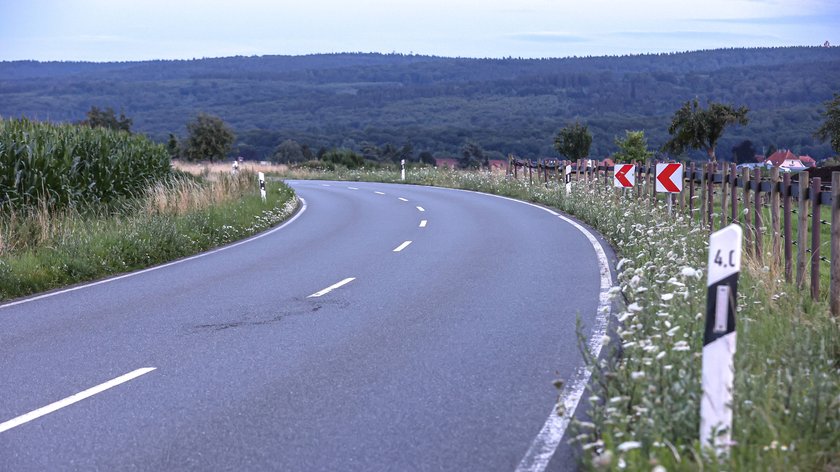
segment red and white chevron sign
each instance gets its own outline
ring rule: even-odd
[[[682,164],[676,163],[670,163],[668,164],[656,164],[656,192],[663,193],[681,193],[683,186],[683,168]]]
[[[629,164],[615,164],[614,171],[614,187],[621,188],[632,188],[635,183],[635,165]]]

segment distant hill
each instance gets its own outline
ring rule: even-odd
[[[815,142],[812,135],[821,123],[822,104],[840,90],[840,48],[798,47],[786,48],[730,49],[669,54],[551,59],[470,59],[391,54],[344,54],[244,57],[187,60],[103,63],[14,61],[0,63],[0,115],[55,121],[80,121],[92,105],[122,110],[134,120],[134,130],[149,134],[154,140],[165,141],[170,132],[184,137],[186,123],[201,111],[219,115],[233,127],[238,136],[237,151],[249,158],[266,159],[283,140],[292,139],[313,149],[341,146],[361,150],[377,147],[411,145],[415,158],[421,150],[454,155],[465,142],[476,142],[487,151],[531,157],[554,156],[552,138],[561,127],[576,119],[588,124],[594,136],[592,155],[602,156],[615,151],[614,137],[629,129],[645,129],[651,145],[659,148],[666,139],[670,117],[681,104],[695,97],[749,106],[751,124],[728,131],[717,152],[723,159],[731,156],[731,147],[747,138],[758,148],[774,146],[821,158],[832,154],[829,145]]]

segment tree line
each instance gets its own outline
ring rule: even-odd
[[[668,131],[670,138],[659,151],[669,157],[683,157],[688,150],[702,150],[711,162],[717,161],[717,145],[727,128],[737,125],[745,126],[749,123],[747,107],[711,102],[704,109],[698,99],[686,102],[674,113]],[[410,142],[400,147],[389,144],[380,147],[366,142],[357,153],[354,149],[328,149],[323,147],[314,152],[309,146],[287,138],[276,147],[270,158],[274,162],[295,163],[319,160],[351,168],[360,167],[366,163],[412,161],[431,165],[435,164],[434,155],[426,150],[416,155]],[[172,159],[182,157],[188,160],[221,160],[227,158],[232,150],[236,137],[232,129],[220,117],[201,113],[187,124],[188,136],[182,141],[170,133],[166,147]],[[589,157],[593,139],[587,125],[576,121],[560,129],[553,141],[556,152],[572,161]],[[611,155],[614,162],[645,161],[655,154],[648,145],[644,130],[626,130],[623,137],[615,137],[614,143],[618,150]],[[840,155],[840,93],[835,93],[833,99],[824,103],[823,122],[813,133],[815,139],[828,142],[834,152]],[[80,123],[92,127],[100,127],[129,132],[132,121],[121,112],[118,118],[112,108],[102,110],[94,105]],[[460,147],[459,165],[464,168],[475,168],[488,165],[490,159],[504,159],[502,153],[485,151],[476,141],[467,141]],[[756,151],[751,141],[746,140],[733,147],[732,153],[737,163],[754,162]]]
[[[408,144],[416,159],[422,151],[439,156],[460,156],[470,141],[495,156],[511,153],[530,158],[552,156],[555,152],[552,138],[561,125],[576,121],[585,122],[593,136],[590,154],[601,158],[616,151],[615,138],[628,130],[645,130],[645,139],[658,151],[669,139],[670,116],[687,100],[697,97],[701,102],[733,103],[750,108],[749,124],[731,128],[718,142],[716,158],[731,159],[732,149],[749,139],[759,153],[777,146],[819,158],[831,155],[831,146],[811,136],[821,122],[820,108],[840,87],[840,48],[785,48],[732,49],[671,54],[550,59],[478,59],[401,55],[360,54],[242,57],[180,61],[155,61],[124,63],[72,63],[0,62],[0,115],[78,122],[92,104],[122,110],[133,119],[132,128],[166,144],[173,133],[179,142],[187,138],[186,124],[201,112],[222,117],[236,135],[231,152],[249,159],[271,160],[282,142],[291,141],[284,153],[293,159],[340,147],[371,156],[374,146],[385,163]],[[703,159],[703,151],[688,150],[690,156]]]

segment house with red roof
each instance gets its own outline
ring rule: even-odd
[[[508,160],[500,159],[490,159],[488,162],[491,171],[498,171],[507,172],[509,163],[508,164]]]
[[[455,169],[459,167],[459,163],[458,159],[452,158],[435,158],[435,166],[439,168],[446,168]]]
[[[809,168],[816,167],[816,160],[810,156],[808,155],[802,155],[804,156],[799,156],[799,160],[803,163],[802,164]]]
[[[794,154],[789,150],[778,150],[768,157],[764,162],[778,168],[783,171],[801,171],[808,167],[801,161],[800,157]]]

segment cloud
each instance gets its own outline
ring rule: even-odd
[[[621,32],[612,33],[613,36],[628,38],[645,39],[696,40],[739,40],[750,39],[773,40],[778,40],[779,38],[771,35],[759,34],[739,33],[716,31],[659,31],[661,32],[639,31],[635,32],[629,31]]]
[[[515,33],[507,35],[507,37],[517,40],[530,42],[553,43],[579,43],[588,42],[591,40],[586,37],[560,32],[544,31],[546,32],[531,32]]]
[[[739,24],[748,25],[800,25],[804,27],[815,24],[819,24],[831,22],[836,24],[839,14],[829,14],[825,15],[809,15],[787,16],[762,17],[750,18],[724,18],[692,19],[693,22],[704,23]]]

